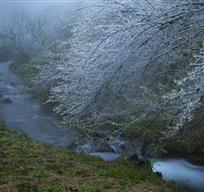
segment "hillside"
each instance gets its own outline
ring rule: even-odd
[[[74,153],[64,149],[57,148],[44,144],[33,141],[24,135],[20,135],[14,132],[7,130],[1,123],[0,130],[0,191],[3,192],[81,192],[120,192],[138,192],[149,191],[156,192],[160,191],[165,192],[170,192],[177,191],[174,185],[163,181],[155,175],[146,167],[136,167],[127,160],[123,159],[113,162],[107,162],[95,157],[81,156],[74,154]]]

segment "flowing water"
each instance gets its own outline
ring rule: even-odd
[[[24,133],[31,137],[33,139],[58,146],[63,147],[67,147],[72,145],[77,136],[77,132],[72,130],[68,130],[58,124],[57,120],[52,113],[47,113],[42,111],[42,104],[36,100],[32,98],[32,96],[25,88],[21,79],[19,79],[16,75],[11,72],[9,68],[10,62],[2,62],[0,65],[0,88],[2,96],[1,100],[9,99],[11,101],[8,103],[1,102],[1,110],[0,119],[3,120],[8,127]]]
[[[8,127],[24,133],[33,139],[39,141],[57,146],[64,147],[69,147],[73,145],[78,137],[79,132],[75,130],[70,130],[62,126],[59,126],[58,120],[55,117],[53,113],[47,113],[42,111],[42,103],[38,102],[37,100],[33,99],[31,94],[26,89],[22,80],[17,77],[9,68],[11,62],[0,62],[0,120],[3,120]],[[186,191],[199,192],[204,192],[204,167],[198,166],[193,165],[184,160],[168,159],[164,160],[158,159],[153,161],[153,171],[161,172],[165,180],[174,180],[179,186],[185,187]],[[90,143],[85,143],[75,150],[80,149],[87,150],[89,155],[99,156],[105,160],[111,160],[116,159],[122,155],[118,153],[109,152],[105,152],[89,151],[90,147]],[[116,140],[109,144],[114,148],[117,148],[117,145],[123,142]]]
[[[186,161],[182,159],[155,159],[153,165],[153,171],[161,172],[164,179],[167,180],[172,180],[176,181],[177,184],[185,189],[185,191],[196,192],[204,192],[204,167],[200,166],[197,166],[193,165]]]

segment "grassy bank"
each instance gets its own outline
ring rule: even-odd
[[[30,83],[31,80],[38,72],[37,68],[36,68],[33,66],[24,62],[18,61],[18,60],[14,62],[13,62],[11,66],[12,71],[13,71],[27,83]]]
[[[105,162],[98,158],[81,156],[75,154],[67,150],[53,147],[48,145],[33,141],[24,135],[20,135],[14,132],[8,130],[2,125],[0,125],[0,191],[3,192],[78,192],[94,192],[107,191],[112,192],[117,191],[126,192],[124,191],[140,192],[147,191],[164,192],[177,191],[175,185],[168,183],[166,183],[156,176],[147,168],[138,168],[126,160],[119,160],[115,162]]]

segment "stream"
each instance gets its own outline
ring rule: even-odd
[[[204,167],[202,166],[197,166],[192,164],[185,160],[181,159],[155,159],[153,164],[153,171],[162,173],[163,179],[170,181],[173,180],[177,183],[177,185],[184,189],[185,191],[192,192],[204,192]]]
[[[25,87],[23,81],[14,74],[13,74],[9,68],[10,62],[4,62],[0,64],[0,87],[2,96],[1,101],[2,99],[1,106],[1,115],[0,117],[5,123],[9,128],[13,128],[18,131],[26,134],[33,139],[50,144],[61,147],[66,147],[71,145],[74,141],[77,135],[77,132],[66,130],[65,128],[58,126],[57,120],[52,113],[47,113],[43,112],[41,108],[42,104],[36,100],[32,98],[32,96]]]
[[[27,134],[32,139],[60,147],[70,148],[74,145],[79,136],[79,131],[75,130],[71,130],[59,125],[58,119],[54,115],[52,112],[44,112],[42,109],[43,104],[33,98],[32,95],[24,85],[24,82],[13,73],[10,69],[11,62],[0,62],[0,120],[4,121],[8,128]],[[174,180],[179,186],[184,187],[186,191],[199,192],[204,192],[204,167],[192,165],[185,160],[177,159],[156,159],[152,161],[152,168],[154,172],[161,172],[164,179],[167,180]],[[109,152],[89,151],[92,142],[83,143],[76,147],[75,151],[79,152],[86,148],[87,154],[101,157],[103,159],[108,161],[116,159],[121,156],[121,154],[118,146],[124,142],[120,138],[109,142],[110,146],[115,149],[116,152]]]

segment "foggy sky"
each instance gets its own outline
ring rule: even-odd
[[[49,15],[58,14],[66,9],[67,10],[69,10],[69,8],[76,7],[78,2],[79,3],[83,1],[79,0],[34,0],[30,1],[26,0],[0,0],[1,2],[0,16],[1,21],[1,25],[4,24],[10,20],[18,18],[22,13],[23,12],[28,15],[32,15],[33,14],[41,15],[43,14],[49,16]]]

